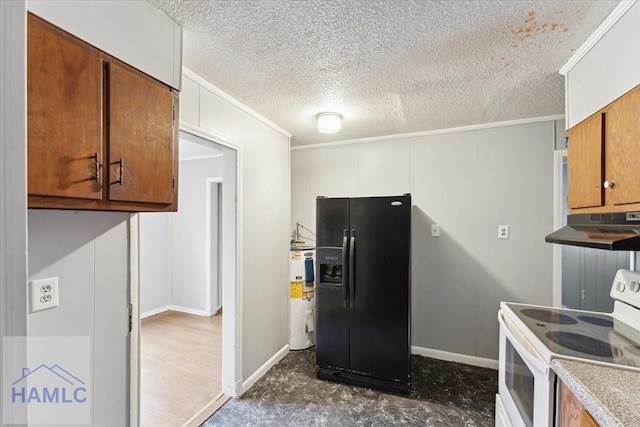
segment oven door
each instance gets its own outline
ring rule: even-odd
[[[500,418],[496,415],[496,423],[508,423],[514,427],[547,427],[553,425],[555,374],[533,347],[505,316],[501,309],[498,314],[500,325],[499,395],[498,402],[496,409],[505,412]]]

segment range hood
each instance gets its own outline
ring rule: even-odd
[[[545,242],[609,250],[640,251],[640,212],[630,212],[628,213],[588,214],[576,214],[567,216],[567,225],[545,237]]]

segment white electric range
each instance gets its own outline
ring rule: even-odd
[[[499,389],[496,398],[496,426],[512,426],[545,427],[554,425],[555,385],[555,375],[550,366],[551,359],[562,358],[640,372],[640,272],[619,269],[615,276],[610,295],[615,300],[613,313],[604,313],[502,302],[498,315],[500,326],[500,346]]]

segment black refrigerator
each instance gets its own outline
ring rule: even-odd
[[[317,377],[325,379],[400,393],[408,393],[410,384],[410,299],[411,195],[390,197],[334,198],[318,197],[316,203],[317,284],[316,367]]]

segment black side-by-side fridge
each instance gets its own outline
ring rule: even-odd
[[[411,195],[393,197],[339,198],[317,197],[317,274],[317,320],[316,369],[318,378],[331,380],[400,393],[408,393],[410,382],[410,275]]]

